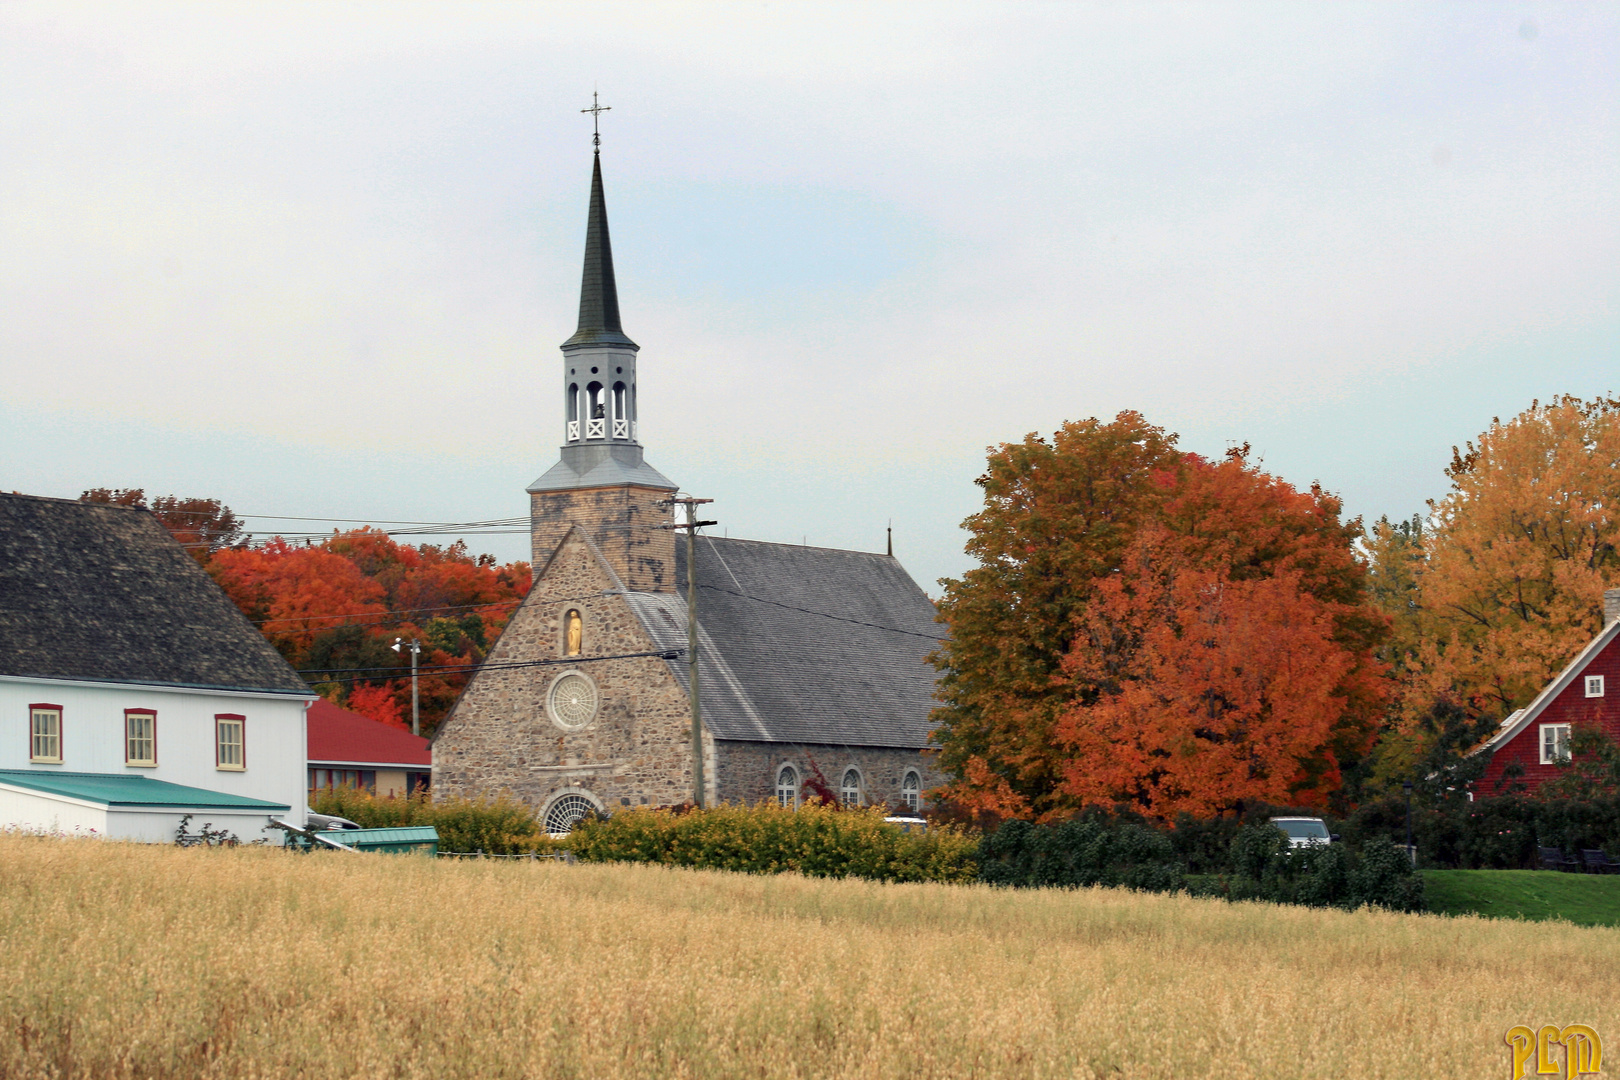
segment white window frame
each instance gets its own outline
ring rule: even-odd
[[[1584,675],[1585,698],[1601,698],[1605,696],[1605,677],[1601,675]]]
[[[64,735],[63,709],[59,706],[40,703],[30,705],[30,763],[60,764],[64,761],[63,748]],[[51,730],[41,731],[41,720],[49,720]],[[54,748],[54,755],[40,751]],[[43,740],[50,740],[49,745]]]
[[[245,771],[246,767],[245,736],[246,718],[236,714],[215,714],[216,769],[220,771]],[[236,737],[235,742],[227,742],[225,736],[227,728],[235,727]]]
[[[1565,764],[1570,761],[1569,746],[1571,727],[1570,723],[1548,723],[1540,725],[1538,733],[1539,761],[1542,765]],[[1549,737],[1551,737],[1553,753],[1549,755]],[[1560,757],[1556,751],[1561,745],[1563,753]]]
[[[157,767],[156,709],[126,709],[124,738],[125,750],[125,765],[133,767]],[[146,720],[149,724],[144,736],[138,740],[149,745],[150,753],[145,757],[136,756],[134,751],[137,740],[134,729],[134,723],[137,719]]]
[[[920,773],[914,769],[907,769],[903,774],[901,790],[902,803],[915,812],[920,812],[920,807],[922,784]]]
[[[789,763],[783,763],[777,767],[774,784],[776,798],[780,806],[789,809],[798,809],[801,783],[797,767]],[[791,782],[783,784],[783,776],[792,773]]]
[[[864,778],[857,766],[848,766],[841,773],[839,792],[839,803],[846,807],[859,807],[864,805]],[[852,789],[848,782],[852,773],[855,778],[855,784]],[[853,799],[849,796],[853,790]]]

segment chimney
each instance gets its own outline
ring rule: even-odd
[[[1620,618],[1620,588],[1606,589],[1603,595],[1604,627]]]

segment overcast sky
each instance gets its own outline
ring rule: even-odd
[[[0,489],[70,497],[97,485],[218,498],[246,513],[463,522],[525,515],[524,487],[553,463],[561,437],[559,345],[574,329],[589,177],[591,91],[603,95],[603,160],[624,328],[641,346],[641,433],[649,461],[711,508],[730,536],[879,550],[892,518],[896,552],[924,587],[967,568],[959,522],[976,508],[986,446],[1133,408],[1206,455],[1246,441],[1286,480],[1340,492],[1351,515],[1410,515],[1444,492],[1449,448],[1540,397],[1620,391],[1620,5],[1525,4],[696,4],[0,4]],[[503,558],[527,557],[521,534],[472,540]]]

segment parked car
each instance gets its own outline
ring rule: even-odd
[[[1288,836],[1291,847],[1296,848],[1325,845],[1338,840],[1338,836],[1331,834],[1324,820],[1316,817],[1275,817],[1268,819]]]
[[[909,833],[914,832],[921,833],[927,831],[927,822],[924,818],[901,815],[884,817],[885,822],[896,826],[903,832]]]
[[[344,818],[334,815],[326,815],[314,813],[310,813],[306,815],[307,828],[320,831],[343,830],[357,830],[363,828],[359,824]]]

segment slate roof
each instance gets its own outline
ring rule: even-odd
[[[937,646],[942,627],[934,621],[935,607],[897,561],[886,555],[703,536],[698,541],[700,679],[703,719],[715,737],[730,740],[912,748],[927,746],[936,670],[923,659]],[[659,648],[684,648],[686,642],[685,541],[676,542],[679,594],[627,592],[627,601]],[[668,664],[684,689],[689,669],[685,656]]]
[[[428,739],[340,707],[323,699],[311,704],[306,714],[307,758],[310,763],[358,763],[428,768],[431,764],[431,751]]]
[[[0,675],[260,691],[312,697],[306,684],[150,512],[110,505],[0,493]]]
[[[144,776],[23,770],[0,770],[0,787],[9,787],[79,799],[111,807],[157,807],[204,810],[260,810],[268,812],[285,812],[291,809],[289,805],[167,782]]]
[[[599,151],[594,160],[589,208],[578,325],[576,333],[561,346],[610,345],[635,349],[639,347],[622,332],[603,187]]]
[[[631,485],[675,491],[677,486],[644,460],[642,446],[626,443],[609,442],[565,445],[561,449],[559,461],[526,488],[529,493],[560,490],[593,489]]]

